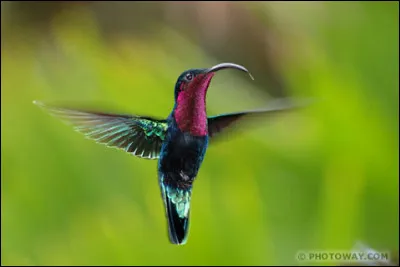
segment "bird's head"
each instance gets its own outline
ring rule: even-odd
[[[175,89],[175,98],[174,117],[181,131],[188,132],[195,136],[203,136],[207,134],[207,124],[206,105],[205,100],[207,91],[211,81],[216,72],[223,69],[231,68],[240,70],[248,73],[252,77],[248,70],[242,66],[231,63],[221,63],[210,68],[204,69],[193,69],[185,71],[179,77]]]
[[[216,72],[223,69],[228,69],[228,68],[241,70],[249,74],[252,79],[254,79],[246,68],[240,65],[232,63],[221,63],[210,68],[198,69],[191,69],[184,72],[179,76],[175,88],[175,100],[178,105],[181,101],[190,99],[197,98],[205,99],[206,94],[211,81]]]

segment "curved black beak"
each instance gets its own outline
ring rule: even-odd
[[[224,69],[231,68],[240,70],[245,72],[248,73],[248,74],[253,81],[254,79],[250,72],[244,67],[240,65],[232,63],[220,63],[208,69],[206,69],[206,73],[215,72]]]

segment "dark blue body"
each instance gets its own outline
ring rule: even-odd
[[[171,242],[178,244],[182,244],[186,242],[187,235],[189,224],[189,215],[192,186],[204,158],[208,144],[208,136],[193,136],[187,132],[182,132],[178,127],[172,113],[168,118],[168,130],[161,149],[160,157],[158,163],[158,167],[159,181],[167,215],[169,230],[169,235]]]
[[[191,179],[195,178],[202,162],[208,145],[208,136],[196,137],[187,132],[182,132],[178,127],[172,116],[168,119],[168,128],[165,139],[162,146],[158,166],[160,174],[167,175],[178,183],[181,179],[180,171],[182,172]]]

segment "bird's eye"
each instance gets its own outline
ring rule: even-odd
[[[191,73],[187,73],[189,74],[186,74],[185,78],[187,81],[191,81],[193,78],[193,74]]]

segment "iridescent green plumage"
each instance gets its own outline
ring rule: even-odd
[[[53,115],[72,125],[75,130],[84,134],[87,138],[92,139],[98,143],[104,144],[109,147],[119,148],[138,157],[150,159],[155,159],[159,158],[162,143],[165,137],[168,125],[165,120],[156,120],[144,117],[127,115],[118,115],[62,108],[45,105],[37,101],[36,104],[47,109]]]
[[[189,189],[185,190],[168,186],[166,186],[164,190],[166,191],[167,197],[171,199],[171,201],[175,206],[176,204],[176,211],[178,215],[180,218],[184,218],[188,217],[191,193]]]

